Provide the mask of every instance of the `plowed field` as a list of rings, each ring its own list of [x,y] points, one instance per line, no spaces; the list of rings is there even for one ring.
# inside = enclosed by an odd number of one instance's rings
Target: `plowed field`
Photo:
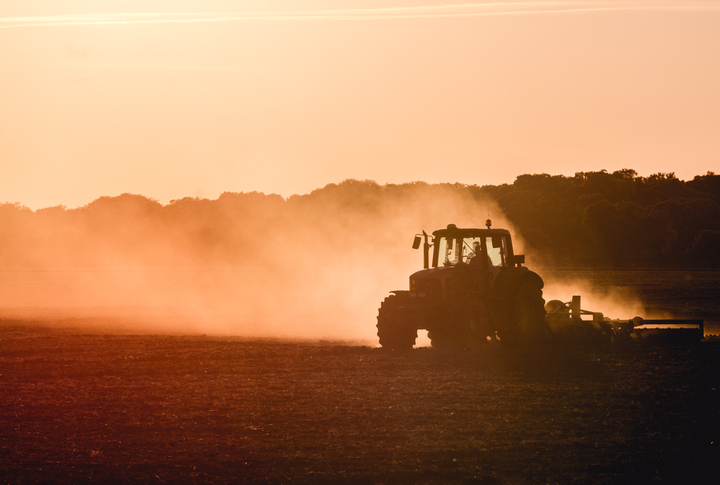
[[[720,341],[711,338],[694,345],[651,345],[635,342],[612,348],[544,348],[531,351],[489,347],[480,353],[443,353],[426,347],[398,354],[360,345],[179,336],[84,335],[72,330],[0,320],[0,483],[564,483],[716,483],[720,452]]]

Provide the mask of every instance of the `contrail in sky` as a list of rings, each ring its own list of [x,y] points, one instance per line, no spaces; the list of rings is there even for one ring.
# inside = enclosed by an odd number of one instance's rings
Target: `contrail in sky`
[[[695,3],[633,2],[502,2],[436,5],[432,6],[397,7],[380,8],[267,12],[221,12],[187,13],[123,13],[60,15],[19,17],[0,17],[0,29],[51,26],[97,25],[192,23],[208,23],[246,21],[371,20],[480,17],[494,16],[629,11],[720,11],[720,5],[704,2]]]

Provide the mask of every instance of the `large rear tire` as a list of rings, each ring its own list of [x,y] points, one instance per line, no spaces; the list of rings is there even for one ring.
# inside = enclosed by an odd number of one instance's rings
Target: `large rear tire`
[[[485,343],[489,334],[489,315],[486,306],[479,297],[471,295],[462,295],[451,302],[447,320],[442,328],[438,328],[428,331],[432,346],[436,348],[476,349]]]
[[[432,330],[428,330],[428,337],[431,342],[431,346],[436,349],[446,349],[452,347],[452,339],[447,329],[436,329]]]
[[[401,299],[396,295],[390,295],[382,302],[378,313],[377,334],[379,338],[379,342],[383,349],[398,350],[404,350],[411,349],[415,344],[417,337],[417,329],[414,322],[409,318],[407,312],[403,311]]]
[[[545,319],[545,302],[542,296],[542,288],[530,282],[523,282],[510,297],[508,314],[509,320],[509,328],[500,334],[501,341],[512,346],[526,346],[539,345],[549,341],[550,332]]]

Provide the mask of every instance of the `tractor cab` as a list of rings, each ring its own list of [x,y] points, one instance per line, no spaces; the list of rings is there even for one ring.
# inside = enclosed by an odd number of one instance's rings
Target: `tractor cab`
[[[486,223],[487,229],[471,228],[467,229],[459,228],[453,224],[448,225],[446,229],[434,231],[431,237],[425,233],[416,236],[413,246],[416,250],[424,238],[424,269],[463,265],[467,265],[475,269],[490,270],[494,268],[504,268],[521,265],[524,261],[524,255],[514,255],[511,237],[509,231],[502,229],[491,229],[491,223],[489,219]],[[433,249],[431,258],[430,253],[431,247]]]

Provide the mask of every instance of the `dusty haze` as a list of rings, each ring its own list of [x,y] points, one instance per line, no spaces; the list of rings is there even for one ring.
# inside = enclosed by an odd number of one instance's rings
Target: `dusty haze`
[[[72,210],[56,207],[34,211],[6,205],[13,216],[3,230],[5,245],[0,303],[4,317],[44,318],[105,331],[174,332],[269,337],[323,338],[374,341],[377,306],[391,289],[407,289],[407,277],[422,266],[422,253],[411,249],[412,237],[423,229],[431,231],[452,222],[460,226],[482,226],[489,214],[498,227],[508,227],[495,203],[474,198],[464,186],[415,184],[381,186],[373,182],[348,181],[285,200],[279,196],[254,193],[225,193],[216,200],[182,199],[163,205],[136,194],[101,198],[84,207]]]
[[[519,228],[508,221],[498,204],[518,210],[502,196],[496,205],[497,190],[508,191],[517,187],[471,186],[415,182],[401,185],[380,185],[372,181],[345,180],[301,196],[283,197],[258,193],[224,193],[217,199],[184,198],[165,205],[140,195],[125,194],[115,197],[103,197],[83,207],[69,210],[61,206],[32,211],[17,204],[0,204],[0,317],[51,320],[61,325],[78,326],[104,332],[191,333],[260,337],[321,338],[375,342],[376,307],[391,290],[407,288],[409,275],[422,267],[422,252],[410,249],[413,236],[424,229],[429,232],[455,222],[459,227],[483,227],[487,217],[512,232],[517,253],[526,254],[527,265],[545,278],[545,298],[569,301],[572,295],[583,295],[583,307],[613,318],[667,317],[645,307],[632,285],[622,286],[624,278],[584,272],[553,272],[558,265],[548,247],[566,247],[566,233],[557,231],[558,221],[527,221]],[[520,191],[527,204],[537,207],[542,217],[543,196]],[[584,218],[580,224],[570,224],[572,233],[593,228],[593,220]],[[604,251],[590,239],[580,239],[590,254]],[[525,232],[530,240],[545,241],[543,251],[525,243]],[[566,219],[566,212],[547,210],[555,218]],[[538,227],[547,231],[548,237],[538,238]]]

